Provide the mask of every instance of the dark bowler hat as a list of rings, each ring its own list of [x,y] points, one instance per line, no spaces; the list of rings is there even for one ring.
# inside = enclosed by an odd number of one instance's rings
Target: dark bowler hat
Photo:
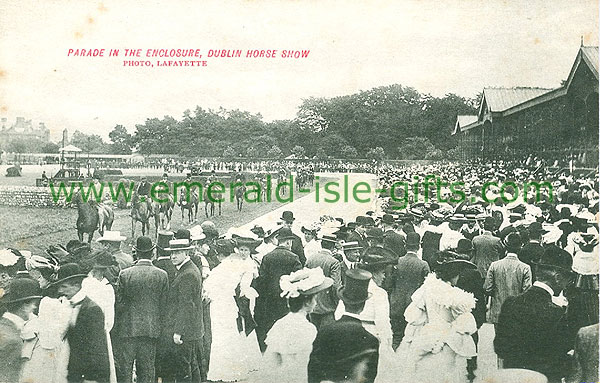
[[[293,212],[289,211],[284,211],[281,216],[280,220],[286,222],[293,222],[295,219],[293,215]]]
[[[562,249],[557,246],[549,246],[544,252],[540,258],[538,262],[532,262],[539,268],[554,269],[552,270],[567,272],[571,272],[572,268],[573,260],[572,256],[566,251]]]
[[[189,230],[185,229],[180,229],[175,233],[174,238],[177,239],[184,239],[191,240],[191,235]]]
[[[366,237],[369,238],[379,239],[383,239],[384,235],[383,231],[381,228],[373,227],[366,230]]]
[[[147,236],[141,236],[136,239],[136,244],[133,248],[136,252],[141,253],[145,253],[150,252],[154,250],[155,246],[153,243],[151,238]]]
[[[0,303],[1,305],[24,301],[35,299],[42,299],[41,289],[38,282],[28,278],[17,278],[10,281],[3,296],[0,299]]]
[[[371,295],[368,291],[368,285],[373,275],[369,271],[360,269],[350,269],[346,271],[346,278],[345,285],[338,289],[338,296],[344,303],[351,304],[359,304],[366,301]]]
[[[470,252],[474,250],[471,240],[465,238],[461,238],[458,242],[457,248],[456,251],[461,254],[464,254]]]
[[[541,223],[536,221],[530,224],[527,230],[530,234],[544,234],[548,232],[547,230],[543,229],[542,225]]]
[[[390,250],[386,248],[378,247],[368,247],[365,251],[361,257],[361,262],[360,267],[366,270],[371,271],[375,271],[384,268],[388,265],[395,264],[398,257]]]
[[[78,264],[74,263],[68,263],[61,266],[58,271],[57,280],[49,286],[57,286],[62,283],[67,281],[74,280],[83,280],[87,275],[82,272],[81,268]]]
[[[382,223],[387,224],[394,224],[395,222],[395,221],[394,217],[390,214],[384,214],[381,220]]]
[[[280,242],[281,241],[289,239],[293,239],[296,237],[295,236],[291,230],[288,228],[284,227],[278,230],[277,238]]]
[[[355,222],[357,227],[358,226],[368,226],[369,218],[371,217],[361,216],[357,216]]]
[[[521,249],[522,245],[522,240],[520,235],[516,232],[510,232],[506,237],[504,241],[504,245],[507,251],[516,253],[517,252]]]
[[[407,233],[406,242],[406,246],[412,246],[410,247],[420,246],[420,243],[421,239],[419,234],[415,232],[409,232],[411,233]]]

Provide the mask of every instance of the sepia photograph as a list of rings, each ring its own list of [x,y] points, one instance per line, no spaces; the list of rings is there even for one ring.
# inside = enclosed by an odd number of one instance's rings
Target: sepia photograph
[[[212,0],[81,0],[0,0],[0,383],[207,383],[599,383],[599,199],[599,4],[597,0],[380,0],[376,1]]]

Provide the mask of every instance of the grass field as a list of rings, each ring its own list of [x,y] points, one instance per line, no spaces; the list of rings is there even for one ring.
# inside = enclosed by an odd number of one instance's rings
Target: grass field
[[[37,208],[0,206],[0,248],[7,247],[12,247],[31,251],[35,254],[42,254],[50,245],[65,244],[72,239],[77,239],[76,223],[78,211],[74,208]],[[222,234],[231,227],[237,227],[249,222],[285,204],[280,202],[245,203],[242,212],[238,212],[235,204],[226,200],[222,205],[222,216],[217,215],[219,207],[215,206],[215,217],[206,218],[203,203],[199,204],[197,222],[189,223],[187,215],[182,219],[180,207],[176,206],[173,212],[171,224],[171,229],[176,230],[183,227],[189,228],[202,222],[207,219],[212,220]],[[23,169],[23,177],[10,178],[4,177],[6,165],[1,167],[0,185],[8,184],[34,186],[36,178],[40,176],[42,169],[47,169],[51,166],[45,166],[25,165]],[[128,237],[123,247],[126,252],[132,246],[130,209],[118,209],[114,208],[115,219],[112,229],[120,231],[123,235]],[[126,175],[138,176],[142,174],[152,176],[160,176],[163,171],[154,169],[128,170]],[[308,194],[295,191],[293,196],[295,200]],[[141,235],[141,228],[139,222],[136,227],[136,236]],[[155,229],[151,218],[151,234]],[[99,238],[97,231],[93,239]]]

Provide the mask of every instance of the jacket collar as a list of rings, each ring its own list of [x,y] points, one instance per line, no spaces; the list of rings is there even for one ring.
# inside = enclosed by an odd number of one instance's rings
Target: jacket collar
[[[152,261],[149,259],[139,259],[138,261],[137,259],[136,265],[144,265],[148,266],[152,265]]]
[[[20,332],[23,328],[25,324],[25,320],[24,320],[20,317],[14,314],[9,312],[5,312],[2,316],[2,318],[4,318],[13,323]]]

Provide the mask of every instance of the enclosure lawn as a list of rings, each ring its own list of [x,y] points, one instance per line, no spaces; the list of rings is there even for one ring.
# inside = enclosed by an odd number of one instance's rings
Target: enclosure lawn
[[[61,244],[65,245],[69,240],[77,239],[76,223],[77,217],[77,209],[71,208],[37,208],[0,206],[0,221],[2,225],[0,232],[0,248],[11,247],[31,251],[35,254],[42,254],[51,245]],[[240,226],[286,204],[276,201],[271,202],[251,203],[244,202],[242,212],[237,211],[235,202],[231,203],[227,198],[222,204],[222,215],[218,216],[218,205],[215,205],[215,216],[206,218],[204,204],[200,203],[196,222],[188,223],[187,211],[182,221],[181,208],[175,205],[171,222],[171,229],[187,228],[199,224],[207,219],[213,221],[221,233],[225,233],[229,228]],[[127,238],[124,250],[128,252],[132,244],[130,208],[120,209],[114,208],[115,218],[112,229],[120,231]],[[309,193],[294,192],[294,200],[304,197]],[[150,219],[151,236],[155,234],[154,220]],[[141,235],[141,226],[137,222],[136,231],[136,236]],[[92,242],[100,237],[97,231]]]

